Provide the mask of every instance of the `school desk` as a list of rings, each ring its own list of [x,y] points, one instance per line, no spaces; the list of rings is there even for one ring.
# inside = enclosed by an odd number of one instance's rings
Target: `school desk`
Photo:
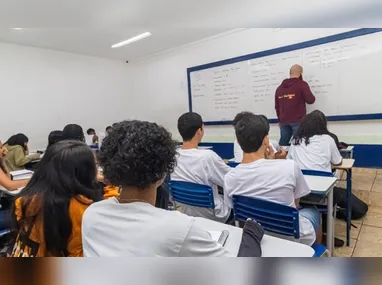
[[[262,242],[261,241],[262,255],[264,257],[312,257],[314,254],[314,250],[309,246],[299,243],[275,237],[268,235],[264,235]],[[195,218],[196,220],[195,224],[204,229],[211,231],[221,231],[226,230],[230,233],[224,247],[227,251],[231,253],[235,256],[237,256],[242,236],[242,229],[240,228],[213,221],[208,219],[200,218]]]

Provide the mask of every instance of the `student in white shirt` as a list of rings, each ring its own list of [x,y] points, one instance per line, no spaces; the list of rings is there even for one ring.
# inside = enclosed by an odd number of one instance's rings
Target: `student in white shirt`
[[[244,118],[238,122],[235,128],[237,138],[240,145],[244,152],[243,162],[225,176],[225,201],[232,206],[232,195],[240,195],[258,198],[293,207],[300,208],[299,203],[299,199],[307,195],[311,192],[298,165],[294,161],[288,160],[265,159],[270,155],[269,142],[269,123],[261,116],[252,115]],[[305,244],[312,245],[315,241],[320,242],[322,234],[320,232],[320,214],[316,208],[304,208],[299,211],[300,215],[300,242]]]
[[[286,157],[286,151],[283,149],[279,148],[279,146],[278,142],[270,140],[270,146],[273,150],[277,159],[285,159]],[[241,162],[243,158],[243,151],[240,146],[236,138],[235,137],[234,146],[234,161],[237,163],[241,163]],[[235,127],[238,122],[247,116],[255,115],[251,112],[245,111],[237,114],[234,119],[232,123],[233,126]],[[261,115],[262,116],[267,120],[268,120],[265,116]]]
[[[333,138],[329,134],[327,127],[327,121],[324,114],[320,111],[316,110],[306,115],[302,121],[292,141],[287,158],[292,159],[303,169],[315,170],[327,172],[332,172],[332,165],[338,165],[342,163],[342,157]]]
[[[181,211],[187,215],[206,218],[225,223],[232,217],[230,208],[224,204],[224,198],[218,192],[218,186],[223,187],[224,177],[231,169],[216,153],[211,150],[205,149],[198,149],[198,145],[202,140],[204,133],[203,121],[200,115],[196,113],[190,112],[182,115],[178,120],[178,129],[183,141],[182,148],[178,150],[179,155],[177,159],[177,165],[171,177],[172,180],[189,182],[206,185],[209,185],[213,190],[215,206],[215,215],[212,209],[198,207],[181,204]]]
[[[157,189],[163,182],[167,174],[172,172],[176,164],[176,144],[169,133],[163,128],[154,123],[135,121],[125,121],[113,126],[113,131],[104,140],[99,159],[105,178],[113,185],[119,185],[121,189],[119,198],[111,198],[91,205],[84,213],[82,223],[82,235],[84,256],[115,257],[132,257],[136,256],[153,257],[176,257],[180,256],[191,257],[237,256],[237,252],[228,252],[223,246],[213,239],[209,232],[197,225],[195,218],[183,214],[177,211],[170,211],[154,207]],[[239,256],[261,256],[260,242],[263,235],[262,227],[252,221],[247,221],[243,231],[242,241],[239,251]]]

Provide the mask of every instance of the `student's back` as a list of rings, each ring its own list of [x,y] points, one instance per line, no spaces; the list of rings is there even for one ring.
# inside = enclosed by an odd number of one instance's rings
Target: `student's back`
[[[305,116],[300,125],[294,137],[287,156],[288,159],[293,159],[299,165],[301,169],[305,169],[329,172],[332,172],[332,164],[340,164],[342,160],[342,156],[341,156],[335,141],[327,129],[327,122],[324,114],[317,110]]]
[[[85,238],[83,243],[85,256],[94,256],[111,257],[115,256],[134,257],[160,257],[203,256],[205,253],[205,248],[197,246],[202,242],[211,243],[209,234],[195,226],[195,218],[187,216],[176,211],[166,211],[145,203],[135,202],[137,203],[123,204],[119,203],[116,197],[93,204],[87,209],[83,218],[83,233],[85,237],[92,237],[91,239]],[[216,244],[215,250],[210,248],[209,256],[216,256],[229,255],[229,253],[223,250]],[[121,225],[123,225],[123,231],[121,231]],[[107,246],[102,245],[107,242]]]
[[[295,203],[295,199],[306,195],[310,192],[306,186],[306,182],[301,179],[302,175],[300,170],[294,161],[288,160],[260,159],[254,162],[239,165],[228,173],[225,178],[225,185],[226,190],[225,195],[227,203],[231,204],[232,195],[241,195],[259,198],[293,207],[296,207]],[[302,193],[296,193],[296,190],[304,189]]]
[[[332,164],[338,164],[342,162],[342,157],[339,152],[337,147],[332,137],[328,135],[324,134],[325,135],[316,135],[309,138],[309,144],[306,144],[305,138],[301,143],[297,145],[292,143],[289,149],[287,158],[295,161],[299,165],[301,169],[306,169],[330,172],[332,171]]]
[[[190,206],[186,205],[182,206],[182,212],[188,215],[208,218],[223,222],[226,222],[230,214],[230,209],[224,203],[223,197],[218,194],[218,186],[223,186],[225,175],[230,169],[216,153],[210,150],[201,150],[194,148],[196,149],[179,149],[178,151],[179,155],[177,159],[177,166],[171,176],[171,180],[191,182],[211,186],[213,190],[215,206],[215,216],[211,209]]]
[[[183,140],[182,148],[178,150],[179,155],[177,161],[177,165],[170,179],[181,181],[197,183],[212,186],[215,204],[215,215],[212,209],[197,207],[186,205],[182,205],[182,211],[188,215],[202,217],[222,222],[226,222],[229,218],[231,211],[224,203],[223,198],[218,192],[218,186],[223,187],[224,177],[230,169],[217,154],[210,150],[199,150],[198,145],[201,141],[204,135],[204,126],[202,118],[198,113],[188,112],[179,117],[178,122],[178,130]]]

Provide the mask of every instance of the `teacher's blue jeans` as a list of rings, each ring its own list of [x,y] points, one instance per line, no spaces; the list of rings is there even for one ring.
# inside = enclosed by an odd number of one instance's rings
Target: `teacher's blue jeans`
[[[280,138],[279,145],[282,146],[290,146],[290,143],[291,139],[297,131],[297,130],[299,126],[298,122],[293,124],[280,124]]]

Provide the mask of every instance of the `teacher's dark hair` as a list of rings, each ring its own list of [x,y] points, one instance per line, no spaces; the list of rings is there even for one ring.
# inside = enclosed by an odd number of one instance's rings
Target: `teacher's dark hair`
[[[22,207],[22,217],[17,223],[19,232],[24,233],[29,229],[31,229],[36,221],[42,221],[43,225],[43,233],[47,251],[54,256],[68,256],[68,242],[72,232],[72,224],[69,211],[71,200],[81,195],[93,201],[98,201],[102,199],[102,190],[96,180],[96,164],[94,155],[90,148],[84,143],[77,141],[61,141],[48,148],[30,181],[17,198],[21,198]]]
[[[320,135],[329,134],[327,127],[327,121],[325,116],[320,110],[315,110],[305,116],[301,122],[299,127],[294,136],[293,141],[293,145],[300,145],[303,140],[307,146],[310,142],[309,139],[315,135]]]
[[[140,189],[145,189],[164,178],[168,174],[172,173],[176,165],[176,143],[172,138],[171,134],[162,127],[154,123],[139,121],[124,121],[113,126],[113,130],[103,141],[99,157],[99,162],[102,167],[105,178],[113,185],[134,186]]]

